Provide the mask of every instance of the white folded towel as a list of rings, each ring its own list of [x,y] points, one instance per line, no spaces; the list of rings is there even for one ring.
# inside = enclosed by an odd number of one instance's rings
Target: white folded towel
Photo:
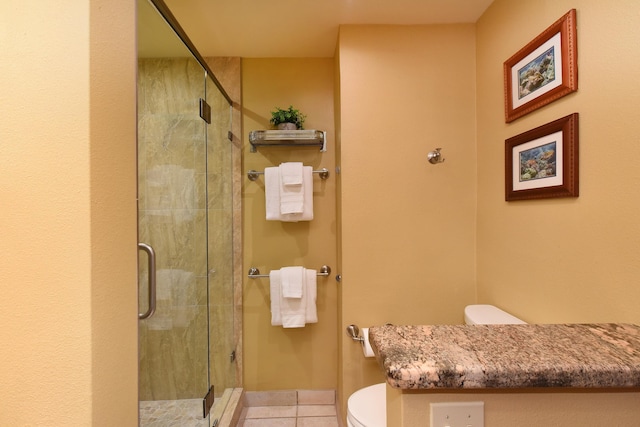
[[[271,323],[274,326],[283,326],[283,328],[292,328],[303,327],[308,323],[318,323],[316,302],[317,296],[317,271],[304,269],[304,284],[301,298],[285,298],[282,296],[281,281],[281,270],[274,270],[270,272]]]
[[[306,302],[305,323],[318,323],[317,310],[317,271],[312,269],[305,269],[305,279],[304,291],[303,291],[306,296]]]
[[[296,162],[291,162],[287,163],[283,163],[279,166],[280,182],[280,214],[299,214],[303,213],[304,207],[304,196],[303,173],[303,168],[302,163]]]
[[[281,305],[281,289],[280,270],[273,270],[269,272],[270,288],[270,295],[271,317],[271,324],[274,326],[282,326]]]
[[[293,186],[291,185],[299,186],[303,184],[303,162],[286,162],[279,165],[280,171],[281,184],[284,186]]]
[[[280,269],[281,277],[282,298],[302,298],[303,292],[303,288],[305,280],[304,269],[303,267],[285,267]]]
[[[303,166],[303,209],[301,213],[293,213],[285,214],[281,213],[281,192],[280,167],[271,167],[265,168],[265,197],[266,219],[271,220],[287,222],[308,221],[313,220],[313,170],[311,166]],[[290,186],[292,189],[296,186]]]
[[[265,185],[265,195],[266,217],[267,220],[282,220],[282,217],[280,213],[280,176],[278,167],[269,167],[264,169]]]

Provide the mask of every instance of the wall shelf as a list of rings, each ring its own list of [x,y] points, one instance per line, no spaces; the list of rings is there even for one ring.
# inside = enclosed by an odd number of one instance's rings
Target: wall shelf
[[[255,130],[250,132],[249,137],[249,141],[251,145],[250,152],[256,152],[258,146],[306,146],[319,147],[321,152],[326,152],[326,132],[317,130]]]

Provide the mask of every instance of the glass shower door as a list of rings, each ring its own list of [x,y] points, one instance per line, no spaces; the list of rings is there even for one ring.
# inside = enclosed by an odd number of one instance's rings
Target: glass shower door
[[[144,419],[173,419],[182,414],[183,424],[208,426],[208,420],[203,418],[203,398],[209,389],[209,328],[207,176],[207,124],[199,115],[199,100],[205,98],[205,71],[148,1],[139,1],[139,20],[150,19],[147,23],[139,23],[145,34],[139,30],[138,86],[138,187],[139,241],[153,247],[156,257],[156,309],[153,315],[139,322],[139,358],[140,380],[139,386],[141,425],[152,425]],[[146,312],[148,275],[146,253],[140,252],[140,313]],[[157,50],[154,43],[160,43],[160,47],[175,46],[180,48],[169,51]],[[149,37],[149,27],[154,29]]]

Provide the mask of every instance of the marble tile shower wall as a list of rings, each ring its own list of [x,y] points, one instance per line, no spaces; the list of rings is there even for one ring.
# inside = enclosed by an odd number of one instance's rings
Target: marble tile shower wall
[[[229,250],[207,247],[207,227],[213,234],[210,240],[226,239],[230,242],[230,209],[225,204],[224,176],[229,173],[224,160],[207,164],[205,124],[197,115],[198,99],[205,96],[203,70],[191,59],[144,59],[139,61],[139,146],[139,228],[140,242],[152,238],[157,255],[157,313],[140,325],[140,400],[158,400],[200,398],[207,389],[207,366],[209,354],[207,331],[207,274],[211,278],[212,312],[212,324],[221,325],[227,303],[220,288],[231,286],[231,268],[227,266],[232,257]],[[210,139],[224,132],[228,123],[214,123],[208,130]],[[228,368],[228,355],[215,358],[212,353],[212,360],[224,360],[225,364],[211,370],[221,372]],[[207,272],[207,254],[216,259],[216,267]],[[141,275],[146,275],[146,260],[142,254],[140,261]],[[140,301],[145,301],[146,287],[141,287]],[[207,200],[206,185],[216,197]]]

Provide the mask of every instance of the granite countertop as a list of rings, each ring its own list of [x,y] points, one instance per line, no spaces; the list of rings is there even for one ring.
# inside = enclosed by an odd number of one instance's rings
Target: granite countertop
[[[503,389],[553,387],[594,388],[627,388],[640,387],[640,326],[627,324],[528,324],[524,325],[486,325],[374,326],[369,329],[369,341],[390,385],[402,389]]]

